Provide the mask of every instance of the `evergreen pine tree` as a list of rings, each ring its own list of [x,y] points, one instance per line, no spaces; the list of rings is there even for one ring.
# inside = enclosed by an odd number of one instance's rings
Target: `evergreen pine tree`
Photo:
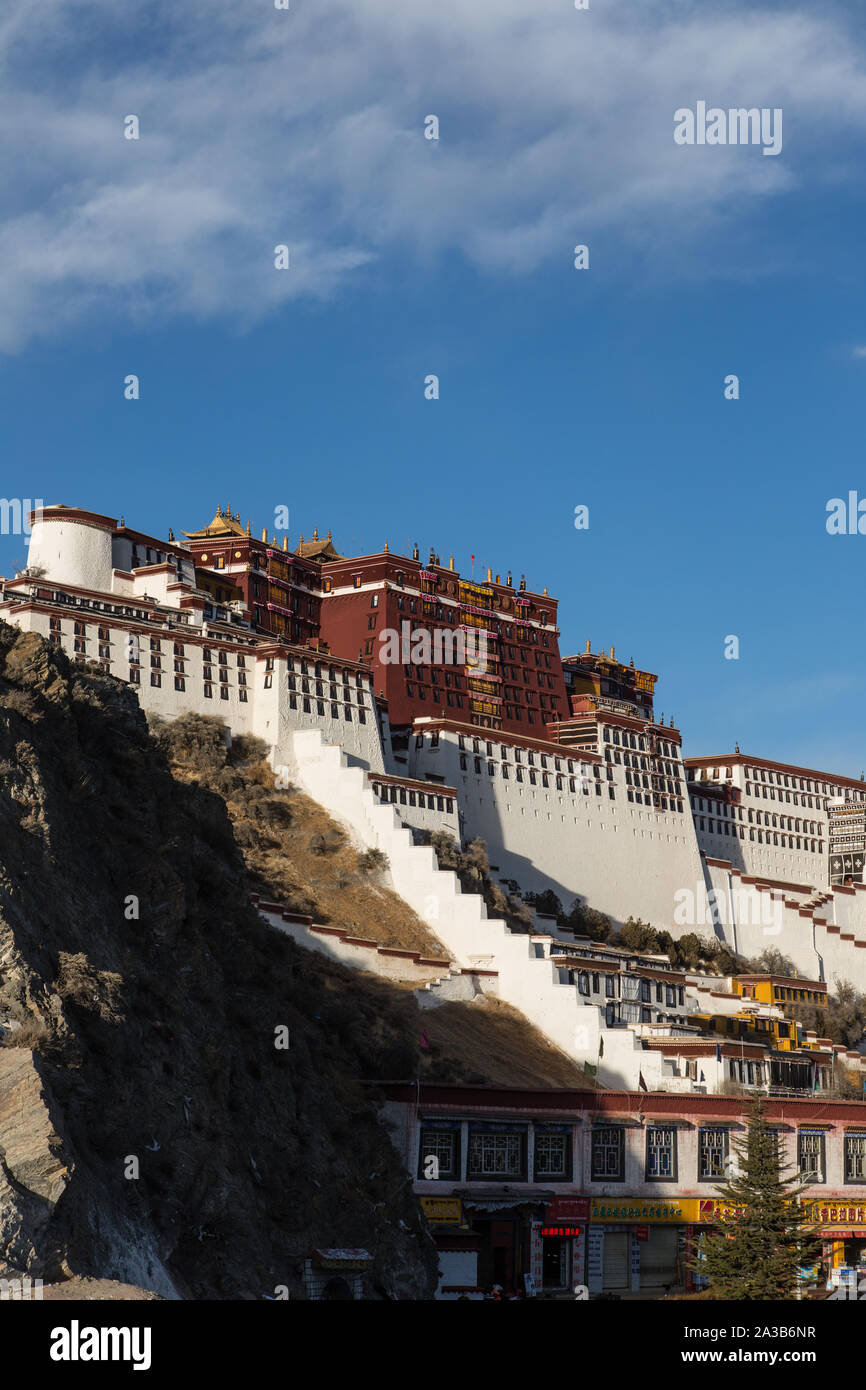
[[[798,1269],[819,1261],[821,1248],[798,1200],[805,1189],[797,1173],[786,1174],[780,1159],[778,1138],[768,1125],[762,1096],[752,1102],[746,1138],[733,1140],[738,1162],[738,1174],[717,1189],[716,1198],[724,1206],[715,1216],[715,1233],[703,1236],[703,1259],[693,1262],[694,1271],[709,1280],[711,1292],[719,1299],[781,1301],[796,1297]]]

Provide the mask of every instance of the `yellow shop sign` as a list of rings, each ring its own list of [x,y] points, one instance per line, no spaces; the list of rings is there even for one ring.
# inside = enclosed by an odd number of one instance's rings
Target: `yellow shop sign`
[[[463,1219],[462,1202],[460,1198],[442,1197],[421,1197],[421,1203],[422,1209],[429,1224],[446,1224],[450,1225],[461,1224]]]
[[[689,1224],[698,1220],[698,1199],[665,1199],[593,1198],[591,1205],[591,1221],[647,1224],[660,1223]]]
[[[807,1222],[821,1228],[834,1227],[846,1228],[853,1227],[866,1228],[866,1205],[862,1202],[849,1202],[845,1198],[832,1196],[820,1199],[804,1199],[801,1203],[802,1212]],[[713,1222],[717,1217],[732,1218],[744,1212],[745,1207],[733,1207],[717,1199],[699,1199],[700,1215],[698,1219],[705,1222]]]

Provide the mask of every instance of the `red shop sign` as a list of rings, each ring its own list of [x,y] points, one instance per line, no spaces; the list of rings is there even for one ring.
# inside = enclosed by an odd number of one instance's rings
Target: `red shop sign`
[[[547,1208],[546,1219],[546,1224],[553,1224],[565,1222],[585,1222],[589,1220],[590,1212],[590,1199],[585,1197],[573,1198],[560,1197],[555,1199]]]

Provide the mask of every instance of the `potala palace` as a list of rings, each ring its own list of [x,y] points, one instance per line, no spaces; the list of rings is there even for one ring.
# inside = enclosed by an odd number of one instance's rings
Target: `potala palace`
[[[437,554],[341,556],[330,536],[277,542],[222,506],[206,527],[163,540],[133,530],[122,520],[59,504],[33,514],[27,569],[2,583],[2,618],[61,647],[72,659],[133,685],[143,708],[169,718],[190,711],[219,716],[233,734],[264,739],[273,764],[350,829],[359,844],[387,853],[391,885],[429,925],[450,959],[412,964],[423,1004],[494,991],[518,1008],[562,1050],[594,1064],[600,1083],[626,1088],[713,1091],[725,1082],[817,1089],[826,1083],[841,1049],[782,1022],[781,1002],[820,1000],[839,978],[866,990],[865,783],[856,779],[734,752],[683,760],[679,728],[654,711],[655,675],[604,650],[563,657],[558,650],[557,600],[507,573],[469,581]],[[633,915],[677,937],[696,930],[751,958],[774,946],[796,964],[797,978],[727,980],[674,970],[668,961],[595,944],[540,917],[528,936],[488,917],[481,897],[465,893],[417,832],[440,829],[463,841],[484,838],[494,876],[535,894],[550,889],[568,906],[575,897],[620,924]],[[391,661],[385,637],[408,625],[439,637],[432,664]],[[274,923],[319,950],[313,924],[261,903]],[[367,969],[384,967],[374,951],[330,939],[327,950]],[[457,633],[473,635],[464,664],[447,660]],[[859,1070],[859,1054],[847,1054],[846,1065]]]

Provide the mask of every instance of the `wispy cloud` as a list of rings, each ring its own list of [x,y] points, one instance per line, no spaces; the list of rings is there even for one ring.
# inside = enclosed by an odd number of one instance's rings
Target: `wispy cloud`
[[[94,311],[161,319],[174,315],[254,321],[297,295],[328,297],[367,264],[395,249],[421,260],[452,252],[492,275],[524,274],[557,257],[567,265],[572,244],[603,234],[641,246],[663,236],[670,254],[776,194],[821,177],[822,152],[841,136],[861,135],[866,125],[865,49],[832,13],[730,5],[713,12],[700,0],[674,0],[648,7],[639,0],[578,12],[560,0],[363,0],[324,0],[278,12],[267,1],[121,6],[114,0],[7,0],[0,24],[3,220],[0,224],[0,350],[15,351],[38,334],[65,332]],[[677,147],[673,141],[673,112],[702,98],[719,105],[783,106],[786,144],[781,159],[761,159],[759,149]],[[273,270],[273,246],[291,246],[292,270]],[[123,117],[139,116],[141,140],[123,139]],[[439,143],[422,137],[428,113],[440,119]]]

